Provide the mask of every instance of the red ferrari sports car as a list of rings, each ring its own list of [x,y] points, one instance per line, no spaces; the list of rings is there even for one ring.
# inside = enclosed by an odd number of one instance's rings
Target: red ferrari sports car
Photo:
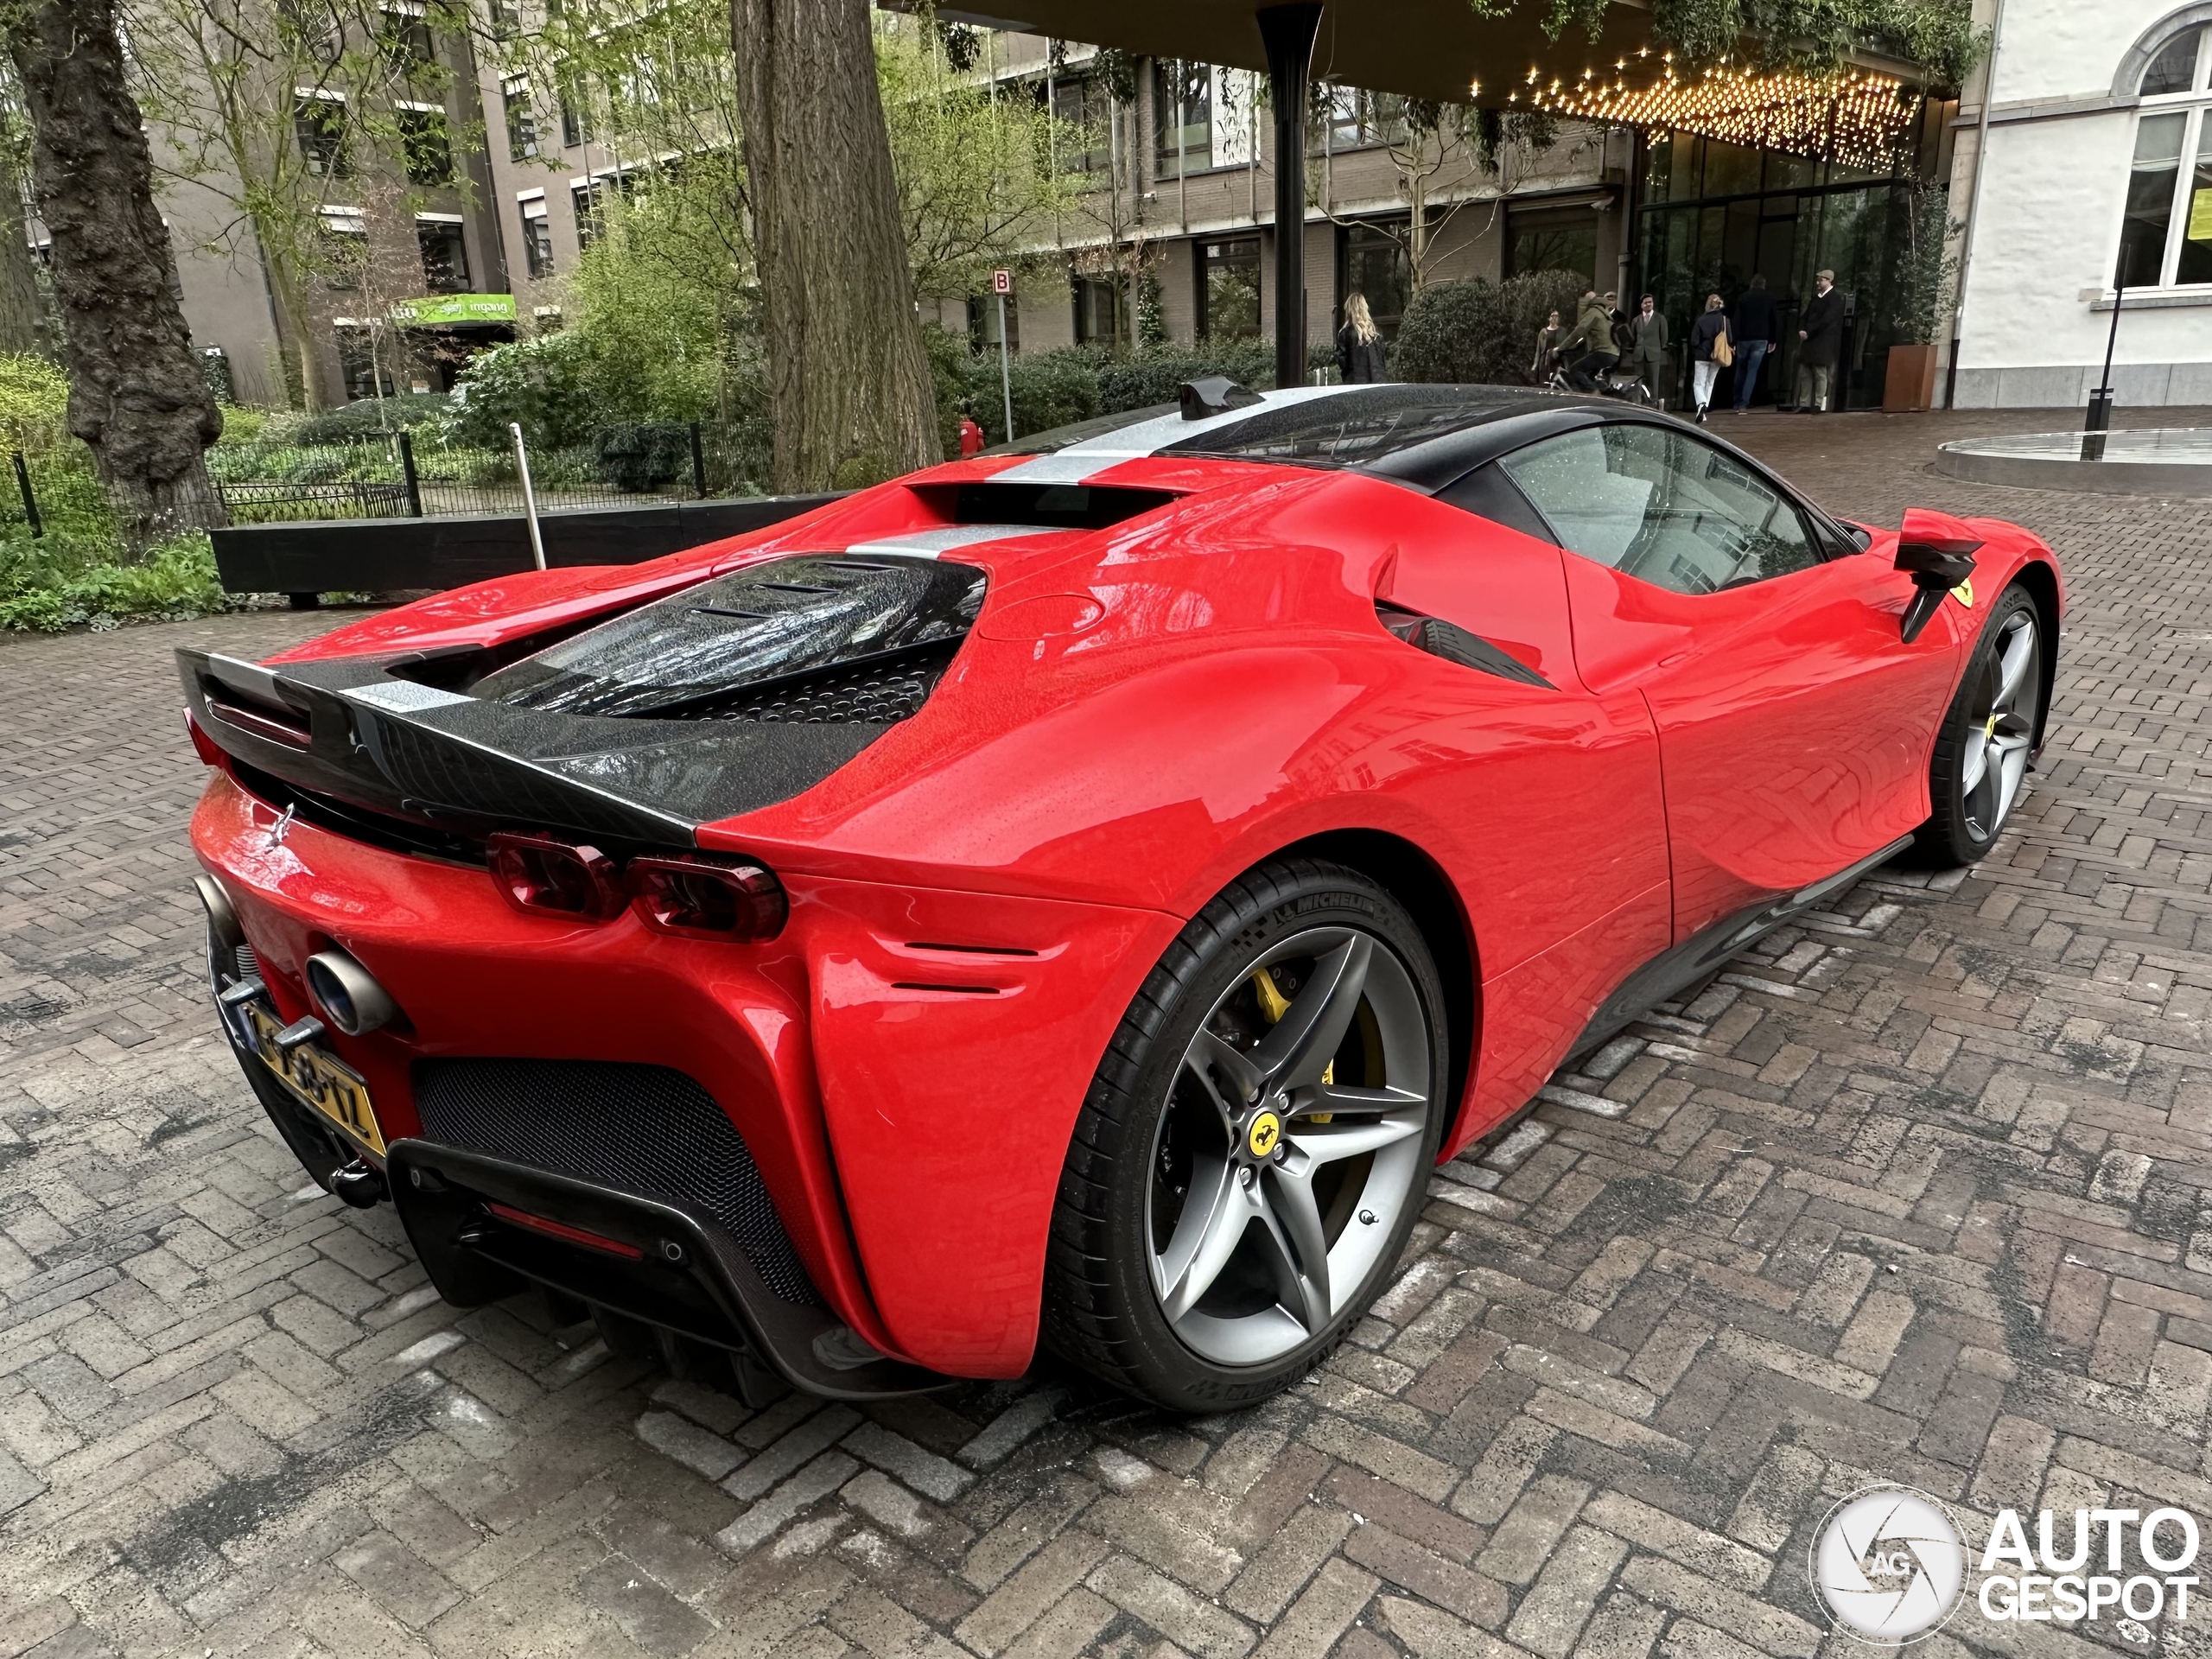
[[[1967,863],[1999,834],[2043,740],[2063,601],[2051,550],[2012,524],[1910,512],[1900,533],[1834,519],[1742,453],[1662,414],[1504,388],[1381,385],[1255,394],[1219,380],[1185,387],[1183,402],[914,474],[757,533],[634,567],[555,569],[496,580],[361,620],[263,664],[180,652],[190,723],[213,777],[193,824],[222,1023],[274,1122],[315,1178],[355,1204],[392,1201],[435,1287],[464,1305],[540,1286],[569,1314],[758,1397],[786,1386],[855,1397],[1022,1373],[1040,1339],[1112,1383],[1175,1408],[1217,1409],[1283,1389],[1338,1342],[1386,1283],[1423,1201],[1428,1170],[1522,1109],[1553,1071],[1893,854]]]

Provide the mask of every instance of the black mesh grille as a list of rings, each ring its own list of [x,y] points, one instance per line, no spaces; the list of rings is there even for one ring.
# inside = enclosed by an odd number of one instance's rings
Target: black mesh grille
[[[894,722],[917,714],[950,664],[957,644],[793,678],[784,683],[741,691],[684,707],[677,717],[788,723]]]
[[[417,1061],[412,1073],[416,1108],[426,1135],[434,1140],[643,1196],[696,1205],[727,1227],[770,1289],[785,1300],[804,1306],[821,1306],[741,1135],[710,1096],[695,1081],[673,1069],[632,1064],[497,1059]]]

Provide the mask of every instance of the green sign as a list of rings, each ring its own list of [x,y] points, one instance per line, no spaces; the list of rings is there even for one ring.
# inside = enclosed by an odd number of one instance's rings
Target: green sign
[[[513,295],[466,293],[399,301],[391,307],[391,321],[402,326],[428,327],[468,323],[513,323],[518,318],[518,307]]]

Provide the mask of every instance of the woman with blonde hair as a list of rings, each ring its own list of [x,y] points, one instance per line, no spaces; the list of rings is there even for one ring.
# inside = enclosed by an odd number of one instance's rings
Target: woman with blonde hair
[[[1343,308],[1344,321],[1337,333],[1338,356],[1344,384],[1379,383],[1386,378],[1386,346],[1363,293],[1355,290],[1346,296]]]
[[[1709,296],[1704,311],[1692,327],[1690,340],[1694,373],[1694,397],[1698,423],[1706,423],[1708,406],[1719,370],[1732,364],[1732,345],[1722,297],[1716,293]]]

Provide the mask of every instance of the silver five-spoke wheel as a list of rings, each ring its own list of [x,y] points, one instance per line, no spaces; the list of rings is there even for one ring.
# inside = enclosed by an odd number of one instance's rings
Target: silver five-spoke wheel
[[[1147,1205],[1151,1281],[1166,1323],[1193,1351],[1222,1365],[1256,1365],[1281,1357],[1326,1330],[1367,1279],[1421,1189],[1432,1094],[1429,1033],[1412,976],[1391,949],[1370,933],[1337,925],[1309,929],[1273,944],[1247,976],[1217,999],[1185,1051],[1155,1135]]]
[[[1969,831],[1979,840],[1993,839],[2010,812],[2027,772],[2041,689],[2039,640],[2033,612],[2020,608],[1999,622],[1989,652],[1975,663],[1976,682],[1969,710],[1961,769],[1962,811]]]

